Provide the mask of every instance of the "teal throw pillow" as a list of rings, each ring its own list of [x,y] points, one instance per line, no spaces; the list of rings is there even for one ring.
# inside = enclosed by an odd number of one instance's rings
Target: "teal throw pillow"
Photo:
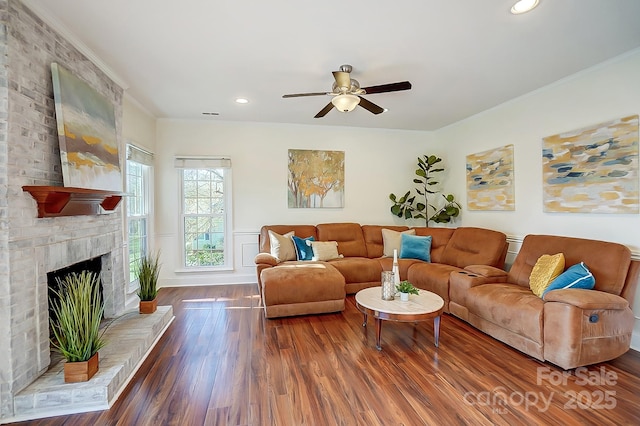
[[[312,236],[305,238],[301,238],[294,235],[292,238],[296,250],[297,260],[302,261],[308,261],[312,260],[313,255],[313,251],[311,245],[306,243],[309,242],[314,241],[314,237]]]
[[[406,234],[402,234],[401,237],[400,258],[420,259],[426,262],[430,262],[430,252],[432,240],[432,236],[421,236]]]
[[[545,294],[550,291],[560,289],[567,289],[571,288],[578,289],[593,289],[595,285],[595,279],[586,265],[582,262],[579,263],[572,266],[552,281],[542,294],[542,298],[544,298]]]

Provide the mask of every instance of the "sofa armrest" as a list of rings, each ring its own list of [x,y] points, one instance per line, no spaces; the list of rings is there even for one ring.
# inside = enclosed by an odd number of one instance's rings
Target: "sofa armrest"
[[[272,266],[277,266],[278,262],[277,258],[268,253],[259,253],[255,256],[254,261],[257,264],[255,265],[264,264]]]
[[[489,278],[491,282],[506,282],[508,274],[507,272],[501,269],[494,267],[486,265],[471,265],[464,267],[465,271],[469,272],[473,275],[477,275],[482,277]]]
[[[603,309],[610,310],[623,310],[629,307],[628,301],[620,296],[596,290],[576,289],[562,289],[558,290],[552,290],[545,294],[544,299],[545,302],[559,302],[569,304],[585,310]]]

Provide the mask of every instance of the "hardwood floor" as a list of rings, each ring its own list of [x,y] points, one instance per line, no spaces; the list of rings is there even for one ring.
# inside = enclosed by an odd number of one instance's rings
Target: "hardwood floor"
[[[375,325],[370,317],[368,327],[362,328],[362,314],[356,309],[353,296],[347,298],[346,310],[342,313],[268,320],[264,317],[255,285],[161,288],[159,305],[173,304],[176,319],[111,410],[18,423],[37,425],[401,425],[507,425],[530,424],[640,425],[640,356],[633,350],[613,362],[568,372],[530,358],[482,333],[448,314],[442,317],[439,349],[433,346],[433,321],[414,324],[385,322],[382,331],[382,351],[375,350]]]

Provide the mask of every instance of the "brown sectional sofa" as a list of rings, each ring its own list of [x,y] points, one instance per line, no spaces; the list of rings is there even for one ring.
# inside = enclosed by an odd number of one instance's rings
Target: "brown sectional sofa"
[[[414,228],[417,235],[432,235],[431,263],[413,259],[399,259],[400,279],[408,279],[416,286],[439,294],[445,301],[445,310],[495,338],[541,361],[548,361],[566,369],[602,362],[616,358],[629,350],[635,316],[630,307],[633,303],[640,270],[640,261],[632,261],[630,250],[621,244],[560,236],[527,235],[509,272],[502,270],[508,246],[505,234],[487,229],[466,227],[454,228]],[[383,255],[382,228],[403,231],[410,228],[401,226],[360,225],[353,223],[334,223],[317,225],[279,225],[262,227],[259,239],[260,252],[256,257],[258,282],[267,318],[294,315],[340,311],[344,309],[344,296],[368,287],[380,285],[380,271],[392,269],[392,259]],[[529,287],[529,276],[540,255],[564,253],[566,267],[585,261],[595,278],[595,290],[572,289],[554,290],[547,293],[543,299],[533,294]],[[311,236],[320,241],[337,241],[339,252],[345,257],[324,262],[279,262],[270,255],[269,229],[281,235],[291,231],[301,237]]]
[[[640,267],[640,262],[631,260],[630,250],[621,244],[585,239],[544,235],[527,235],[509,273],[490,267],[473,267],[461,273],[452,273],[450,283],[450,312],[497,339],[537,359],[549,361],[563,368],[568,369],[610,360],[622,355],[629,349],[634,322],[634,316],[629,304],[633,303]],[[564,253],[566,267],[584,261],[595,278],[594,290],[566,289],[549,291],[543,299],[533,294],[529,287],[529,277],[538,258],[544,254]]]
[[[267,318],[338,311],[344,309],[344,295],[355,293],[364,288],[380,285],[381,271],[392,269],[392,258],[383,257],[382,228],[398,231],[409,230],[404,226],[361,225],[356,223],[329,223],[316,225],[283,225],[263,226],[260,233],[259,242],[260,253],[256,256],[258,282]],[[439,228],[415,227],[416,235],[432,235],[431,263],[413,259],[399,259],[400,278],[410,280],[417,287],[438,293],[445,301],[445,311],[448,311],[449,291],[448,286],[449,276],[452,271],[461,271],[469,265],[486,265],[498,268],[503,268],[507,249],[506,235],[500,232],[478,228]],[[290,261],[279,263],[270,253],[269,230],[282,235],[293,230],[296,236],[305,238],[311,236],[318,241],[338,241],[338,252],[345,257],[322,262]],[[340,296],[336,291],[341,285],[344,293]],[[318,288],[327,288],[327,293],[318,292]],[[337,271],[343,282],[332,271]],[[421,272],[413,272],[418,267]]]

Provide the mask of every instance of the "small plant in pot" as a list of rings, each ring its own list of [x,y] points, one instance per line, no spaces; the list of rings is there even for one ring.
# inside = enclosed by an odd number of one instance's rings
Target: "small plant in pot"
[[[400,293],[400,297],[401,301],[409,301],[409,294],[415,294],[415,295],[419,294],[419,290],[415,287],[414,287],[412,283],[406,280],[405,280],[397,284],[396,287],[397,292]]]
[[[52,291],[54,297],[50,297],[49,301],[52,311],[51,325],[53,336],[51,340],[54,347],[59,350],[66,360],[64,367],[64,374],[65,382],[75,382],[88,381],[98,370],[98,352],[105,344],[99,329],[104,311],[104,305],[100,297],[98,276],[92,272],[84,271],[80,273],[72,273],[57,281],[59,288]]]
[[[156,299],[158,291],[157,286],[160,268],[159,259],[159,253],[154,256],[148,254],[141,258],[137,268],[136,273],[140,286],[137,294],[140,299],[139,311],[143,314],[149,314],[155,312],[157,308],[157,299]]]

